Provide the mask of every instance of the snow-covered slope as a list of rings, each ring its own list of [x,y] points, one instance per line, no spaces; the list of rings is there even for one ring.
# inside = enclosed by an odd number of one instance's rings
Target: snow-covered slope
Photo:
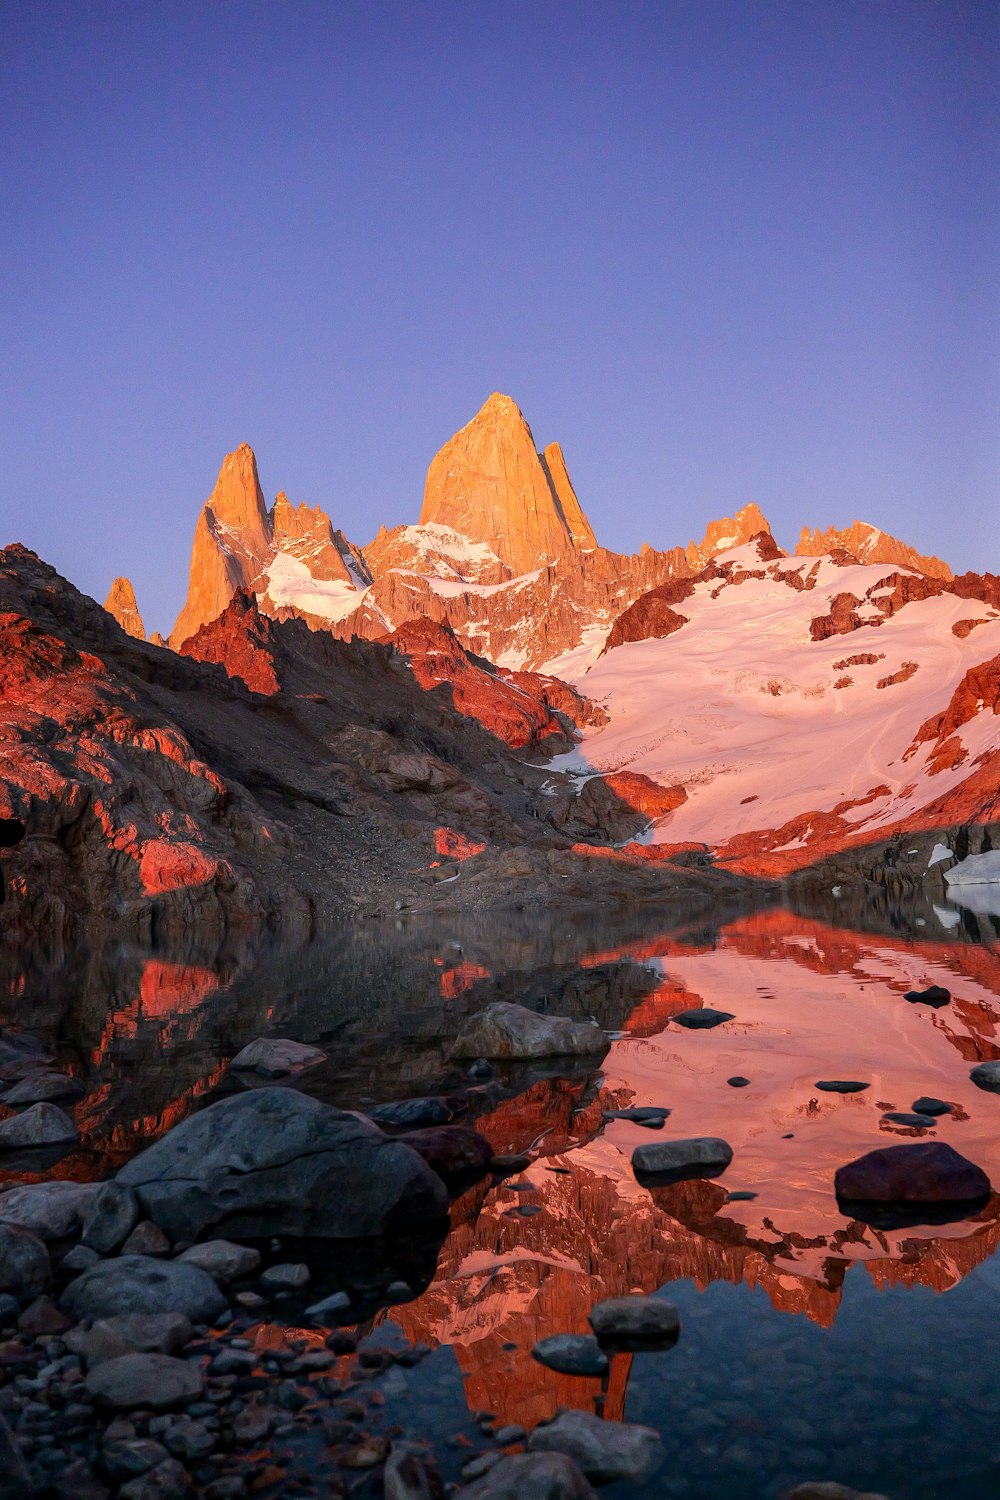
[[[842,566],[828,558],[764,558],[756,541],[720,555],[687,597],[671,606],[685,622],[664,638],[629,641],[608,651],[572,680],[610,713],[610,723],[586,734],[580,746],[555,764],[581,771],[637,771],[665,784],[684,783],[689,800],[650,831],[651,842],[703,841],[716,846],[737,834],[780,827],[807,812],[833,813],[853,830],[869,832],[904,819],[968,778],[980,755],[1000,747],[1000,720],[988,705],[955,731],[958,741],[943,758],[936,736],[913,745],[920,727],[945,709],[969,668],[1000,654],[1000,613],[977,599],[960,598],[908,569],[892,565]],[[781,848],[808,847],[816,831],[805,825]]]

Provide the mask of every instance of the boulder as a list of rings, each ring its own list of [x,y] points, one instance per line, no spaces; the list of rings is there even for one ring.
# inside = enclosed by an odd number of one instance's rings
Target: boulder
[[[14,1225],[0,1223],[0,1293],[9,1293],[23,1303],[31,1300],[46,1289],[51,1279],[51,1267],[48,1253],[41,1239],[26,1229]]]
[[[535,1428],[528,1441],[529,1452],[560,1452],[572,1459],[587,1478],[599,1484],[623,1480],[638,1481],[652,1473],[662,1461],[663,1451],[659,1434],[652,1428],[625,1422],[611,1422],[580,1410],[561,1410],[552,1421]]]
[[[493,1158],[493,1148],[485,1137],[467,1127],[446,1125],[427,1129],[409,1131],[405,1138],[406,1142],[448,1186],[466,1184],[471,1176],[481,1175],[487,1171]]]
[[[214,1281],[201,1268],[176,1261],[162,1261],[137,1255],[99,1262],[70,1283],[59,1300],[62,1308],[76,1318],[100,1319],[127,1313],[181,1313],[193,1323],[210,1323],[225,1311],[227,1304]]]
[[[128,1481],[118,1491],[117,1500],[185,1500],[193,1494],[187,1471],[177,1459],[169,1457],[146,1472]]]
[[[170,1241],[159,1227],[150,1220],[143,1220],[136,1225],[121,1247],[120,1254],[124,1256],[136,1255],[157,1257],[169,1255],[171,1248]]]
[[[176,1313],[133,1313],[116,1315],[95,1321],[89,1329],[77,1328],[67,1334],[65,1341],[71,1352],[80,1356],[89,1367],[129,1353],[146,1352],[173,1354],[190,1342],[194,1335],[193,1326],[187,1317]]]
[[[973,1067],[970,1072],[971,1081],[978,1087],[986,1091],[1000,1093],[1000,1059],[985,1062]]]
[[[0,1150],[20,1149],[75,1142],[79,1140],[79,1132],[73,1120],[57,1105],[41,1102],[0,1123]]]
[[[670,1109],[650,1106],[634,1106],[615,1110],[606,1110],[602,1112],[602,1118],[607,1121],[622,1119],[642,1126],[646,1128],[661,1129],[666,1119],[671,1113]]]
[[[195,1265],[206,1272],[218,1285],[226,1285],[252,1273],[260,1264],[261,1256],[258,1250],[221,1239],[216,1239],[198,1244],[183,1252],[177,1259],[182,1263]]]
[[[933,985],[922,991],[913,990],[906,992],[904,998],[912,1004],[925,1004],[935,1008],[939,1008],[949,1003],[951,998],[950,991],[941,986]]]
[[[676,1023],[688,1029],[710,1029],[734,1019],[734,1014],[707,1007],[696,1007],[672,1015],[670,1019]]]
[[[655,1179],[658,1185],[696,1178],[713,1178],[725,1171],[733,1157],[732,1148],[721,1138],[692,1138],[683,1140],[652,1143],[636,1147],[632,1155],[632,1166],[637,1179]]]
[[[1,1101],[10,1108],[42,1102],[77,1099],[83,1095],[82,1085],[76,1080],[60,1073],[47,1071],[34,1073],[23,1079],[5,1092]]]
[[[410,1130],[447,1124],[455,1115],[466,1108],[465,1100],[430,1097],[395,1101],[376,1106],[367,1111],[368,1116],[381,1128]]]
[[[679,1316],[675,1307],[664,1299],[641,1295],[632,1295],[604,1300],[593,1307],[589,1316],[590,1324],[602,1347],[622,1351],[637,1351],[669,1348],[678,1340],[680,1329]]]
[[[593,1488],[572,1459],[560,1452],[540,1453],[536,1452],[501,1458],[484,1477],[470,1485],[459,1487],[454,1500],[597,1500]]]
[[[116,1180],[135,1191],[146,1214],[174,1240],[197,1238],[223,1225],[235,1237],[290,1235],[337,1239],[363,1238],[445,1217],[449,1200],[440,1179],[407,1143],[387,1137],[371,1122],[324,1104],[287,1087],[265,1087],[220,1100],[185,1120],[121,1169]]]
[[[110,1255],[123,1244],[138,1222],[140,1211],[138,1200],[130,1188],[111,1180],[100,1185],[82,1224],[82,1238],[84,1245],[103,1255]]]
[[[815,1088],[821,1091],[848,1094],[863,1091],[871,1087],[868,1082],[853,1080],[820,1080],[815,1083]]]
[[[325,1060],[326,1055],[321,1049],[286,1038],[258,1038],[247,1044],[231,1061],[229,1065],[232,1070],[254,1071],[268,1077],[284,1076],[300,1072]]]
[[[932,1142],[899,1145],[875,1150],[838,1169],[835,1176],[835,1189],[839,1199],[857,1202],[888,1203],[919,1203],[923,1204],[969,1202],[982,1198],[991,1192],[990,1181],[984,1171],[943,1142]]]
[[[538,1341],[531,1350],[534,1359],[548,1368],[563,1374],[600,1378],[607,1373],[609,1366],[608,1359],[595,1337],[589,1335],[569,1334],[557,1334]]]
[[[939,1116],[952,1112],[953,1106],[949,1103],[932,1096],[921,1096],[913,1102],[911,1107],[914,1112],[931,1116]]]
[[[578,1055],[591,1056],[604,1055],[608,1046],[606,1035],[594,1022],[575,1022],[566,1017],[543,1015],[516,1004],[499,1001],[489,1005],[469,1020],[449,1050],[449,1056],[455,1058],[525,1059],[550,1056]]]
[[[82,1184],[66,1181],[52,1181],[15,1187],[0,1195],[0,1222],[16,1224],[31,1231],[44,1240],[62,1239],[78,1231],[99,1190],[98,1184]]]
[[[197,1366],[169,1355],[154,1353],[132,1353],[105,1361],[91,1369],[86,1377],[85,1388],[92,1397],[101,1404],[116,1409],[146,1408],[160,1410],[197,1400],[203,1392],[203,1377]]]

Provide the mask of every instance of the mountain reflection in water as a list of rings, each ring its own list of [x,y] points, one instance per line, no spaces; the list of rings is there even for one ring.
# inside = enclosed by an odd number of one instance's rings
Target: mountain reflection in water
[[[532,1150],[534,1160],[517,1183],[482,1181],[457,1200],[432,1283],[414,1300],[383,1314],[415,1341],[448,1348],[462,1376],[466,1404],[530,1428],[563,1404],[656,1423],[647,1388],[633,1390],[636,1364],[657,1375],[667,1401],[670,1374],[696,1355],[700,1316],[718,1305],[745,1330],[759,1324],[762,1349],[777,1337],[760,1310],[762,1296],[777,1314],[803,1315],[828,1344],[810,1344],[814,1363],[858,1332],[857,1307],[864,1306],[873,1348],[891,1309],[895,1329],[912,1331],[911,1378],[920,1385],[920,1327],[948,1331],[947,1313],[929,1313],[923,1297],[955,1287],[994,1255],[1000,1235],[998,1195],[974,1218],[943,1225],[880,1231],[841,1214],[832,1187],[837,1166],[877,1146],[915,1139],[946,1140],[1000,1184],[1000,1100],[969,1082],[971,1065],[1000,1055],[1000,951],[992,918],[965,912],[867,910],[868,932],[836,924],[837,906],[821,916],[771,909],[658,923],[648,911],[608,929],[593,916],[556,925],[508,914],[428,924],[404,920],[338,933],[295,954],[267,949],[159,955],[102,951],[65,966],[22,970],[6,955],[4,1022],[33,1032],[86,1087],[74,1111],[85,1143],[44,1172],[11,1162],[0,1178],[101,1176],[221,1090],[248,1086],[226,1075],[228,1059],[255,1034],[288,1035],[323,1046],[328,1062],[300,1076],[296,1086],[346,1108],[417,1094],[469,1091],[470,1122],[501,1152]],[[593,1015],[612,1035],[601,1066],[547,1063],[498,1069],[494,1081],[474,1087],[445,1054],[464,1019],[497,997],[572,1016]],[[536,1340],[556,1332],[588,1332],[588,1310],[603,1297],[662,1288],[681,1298],[685,1317],[680,1349],[664,1356],[616,1356],[607,1385],[549,1372],[529,1355]],[[722,1178],[647,1190],[631,1174],[630,1153],[640,1142],[718,1134],[732,1145],[735,1159]],[[886,1124],[886,1111],[907,1111],[924,1094],[953,1106],[927,1133]],[[633,1104],[666,1105],[672,1112],[661,1135],[602,1113]],[[686,1030],[670,1018],[699,1005],[732,1012],[735,1019],[711,1030]],[[974,1323],[977,1286],[995,1312],[997,1279],[991,1265],[961,1303]],[[905,992],[934,984],[953,992],[941,1010],[906,1002]],[[733,1331],[746,1365],[732,1379],[766,1381],[768,1369]],[[747,1408],[734,1436],[712,1438],[717,1456],[757,1432]],[[815,1089],[824,1077],[869,1081],[865,1092],[843,1095]],[[647,1492],[699,1496],[712,1490],[661,1481]],[[756,1293],[725,1302],[720,1283]],[[803,1344],[787,1317],[787,1350]]]

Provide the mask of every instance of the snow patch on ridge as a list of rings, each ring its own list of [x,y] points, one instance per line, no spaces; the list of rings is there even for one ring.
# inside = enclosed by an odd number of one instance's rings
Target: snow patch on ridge
[[[358,588],[342,580],[321,580],[314,578],[305,562],[284,552],[278,552],[270,564],[265,576],[267,581],[266,591],[276,608],[289,607],[333,621],[343,620],[357,609],[368,590]]]

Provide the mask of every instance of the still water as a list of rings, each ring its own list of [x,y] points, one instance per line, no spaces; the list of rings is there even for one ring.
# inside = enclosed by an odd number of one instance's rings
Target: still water
[[[772,909],[689,919],[646,912],[608,926],[597,919],[468,918],[429,926],[406,920],[339,933],[294,955],[268,949],[156,954],[108,950],[26,970],[4,958],[2,1019],[51,1045],[85,1090],[73,1108],[85,1145],[56,1160],[5,1160],[2,1181],[102,1177],[193,1109],[235,1086],[226,1062],[253,1035],[287,1035],[323,1046],[328,1062],[300,1076],[296,1086],[345,1108],[424,1094],[462,1094],[469,1105],[460,1122],[476,1125],[498,1152],[531,1151],[532,1163],[516,1182],[480,1182],[455,1202],[447,1238],[400,1254],[385,1276],[404,1274],[418,1294],[402,1305],[369,1307],[378,1337],[427,1343],[434,1351],[420,1366],[385,1377],[385,1419],[432,1437],[447,1478],[456,1478],[474,1411],[529,1428],[568,1405],[658,1428],[666,1462],[645,1485],[610,1485],[608,1496],[770,1500],[804,1479],[831,1479],[905,1500],[1000,1494],[1000,1359],[992,1331],[1000,1314],[1000,1198],[964,1222],[884,1231],[844,1217],[832,1191],[836,1166],[882,1144],[934,1137],[948,1142],[1000,1184],[1000,1099],[970,1083],[972,1065],[1000,1055],[1000,952],[994,918],[929,907],[852,914],[836,904],[821,914]],[[599,1021],[610,1037],[601,1065],[511,1067],[476,1086],[447,1057],[448,1044],[469,1015],[496,997]],[[556,1374],[530,1358],[536,1340],[558,1332],[586,1332],[593,1302],[634,1290],[664,1295],[681,1311],[681,1341],[667,1353],[615,1357],[606,1383]],[[630,1153],[640,1142],[697,1135],[723,1135],[735,1156],[722,1178],[647,1190],[631,1174]],[[884,1120],[926,1095],[952,1105],[926,1133]],[[602,1115],[633,1103],[672,1110],[661,1135]],[[712,1030],[686,1030],[670,1018],[702,1005],[734,1014]],[[905,1001],[906,991],[944,985],[953,1000],[939,1010]],[[823,1093],[819,1079],[865,1080],[863,1093]],[[326,1267],[327,1285],[351,1285],[352,1268],[346,1258]],[[254,1335],[263,1346],[281,1334],[266,1323]]]

